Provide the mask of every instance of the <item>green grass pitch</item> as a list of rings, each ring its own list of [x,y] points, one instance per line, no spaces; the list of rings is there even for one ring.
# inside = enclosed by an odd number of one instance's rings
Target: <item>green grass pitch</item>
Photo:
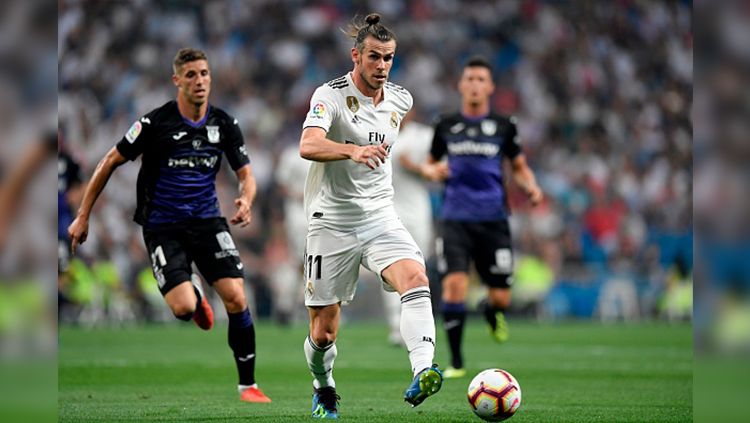
[[[690,326],[658,324],[608,325],[586,322],[545,324],[511,321],[511,340],[500,346],[491,340],[484,324],[476,319],[467,326],[464,348],[469,374],[463,379],[446,380],[441,391],[413,410],[402,400],[402,392],[411,380],[407,351],[390,346],[386,341],[386,324],[353,322],[342,325],[337,343],[338,353],[334,373],[340,399],[340,421],[361,422],[480,422],[466,402],[466,390],[471,377],[482,369],[496,367],[507,369],[518,379],[524,396],[521,407],[511,422],[691,422],[693,418],[692,399],[692,338]],[[226,327],[218,326],[206,333],[188,324],[125,328],[87,329],[60,327],[58,412],[60,422],[120,422],[143,421],[199,422],[298,422],[310,420],[311,382],[302,351],[306,325],[285,329],[264,321],[256,322],[258,338],[257,376],[261,387],[273,400],[273,404],[248,404],[238,401],[235,369],[226,341]],[[447,345],[439,328],[436,361],[443,367],[448,364]]]

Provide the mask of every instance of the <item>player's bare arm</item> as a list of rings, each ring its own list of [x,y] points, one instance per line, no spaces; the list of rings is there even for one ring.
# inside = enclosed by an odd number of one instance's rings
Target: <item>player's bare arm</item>
[[[533,206],[540,204],[543,198],[543,194],[537,183],[533,172],[528,165],[524,154],[520,154],[511,161],[512,174],[515,182],[525,193],[531,202]]]
[[[252,172],[251,166],[249,164],[237,169],[236,174],[239,180],[239,197],[234,200],[235,205],[237,208],[235,215],[231,218],[230,222],[235,225],[239,224],[243,228],[250,224],[252,219],[251,209],[256,193],[256,182]]]
[[[312,127],[308,127],[303,130],[300,141],[300,154],[302,158],[314,161],[323,162],[350,159],[357,163],[365,164],[371,169],[375,169],[385,162],[387,155],[387,144],[364,146],[359,146],[351,144],[343,144],[332,141],[326,138],[326,133],[322,128]]]
[[[450,173],[447,162],[437,162],[432,155],[429,155],[426,163],[419,165],[418,172],[424,179],[431,181],[442,181],[448,178]]]
[[[88,232],[88,222],[91,211],[98,197],[106,185],[111,175],[115,169],[127,161],[127,160],[114,146],[97,165],[92,177],[85,190],[81,204],[75,219],[68,228],[68,234],[71,240],[71,251],[75,255],[77,245],[85,242]]]
[[[407,171],[428,180],[434,181],[438,181],[446,179],[448,175],[448,168],[447,163],[437,163],[432,156],[428,156],[428,163],[421,163],[413,161],[411,158],[404,154],[399,156],[398,162],[401,167]]]

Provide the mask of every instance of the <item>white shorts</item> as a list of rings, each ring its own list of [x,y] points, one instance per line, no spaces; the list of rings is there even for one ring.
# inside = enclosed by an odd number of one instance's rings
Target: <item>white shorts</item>
[[[404,259],[412,259],[424,265],[423,255],[416,243],[400,220],[393,220],[356,231],[341,231],[320,226],[310,228],[307,237],[304,275],[305,279],[305,306],[322,306],[340,303],[347,303],[353,300],[359,275],[360,264],[375,273],[382,279],[382,271],[395,262]]]

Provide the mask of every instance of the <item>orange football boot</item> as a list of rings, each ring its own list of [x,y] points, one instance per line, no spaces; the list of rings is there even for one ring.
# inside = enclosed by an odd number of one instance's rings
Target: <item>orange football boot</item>
[[[213,327],[214,323],[214,317],[213,310],[204,296],[201,300],[201,302],[198,308],[195,312],[193,316],[193,320],[197,326],[204,330],[209,330]]]
[[[255,387],[249,387],[242,392],[240,398],[241,401],[255,403],[272,403],[271,399],[266,396],[259,388]]]

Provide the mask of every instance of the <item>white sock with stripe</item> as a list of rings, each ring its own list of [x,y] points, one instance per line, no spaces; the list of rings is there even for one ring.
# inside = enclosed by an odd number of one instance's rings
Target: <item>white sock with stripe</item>
[[[308,335],[304,342],[304,350],[310,372],[314,378],[313,385],[316,389],[329,386],[335,388],[335,382],[332,375],[333,366],[337,353],[337,349],[335,343],[333,343],[324,348],[319,347]]]
[[[401,297],[401,313],[400,328],[402,337],[409,352],[409,358],[414,376],[425,368],[432,366],[435,352],[435,340],[436,334],[434,318],[432,313],[431,298],[429,287],[421,286],[406,291]]]

